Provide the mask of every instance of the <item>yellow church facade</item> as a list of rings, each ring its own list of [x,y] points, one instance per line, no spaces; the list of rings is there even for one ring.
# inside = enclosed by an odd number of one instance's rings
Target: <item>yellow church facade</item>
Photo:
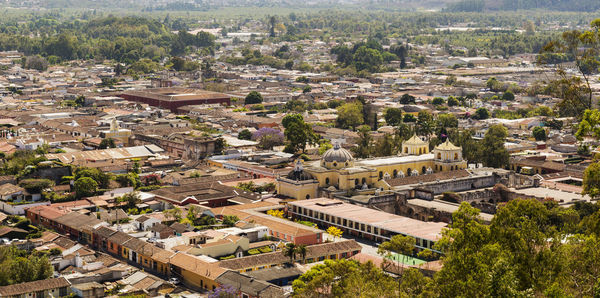
[[[430,153],[428,143],[414,136],[403,144],[400,155],[385,157],[355,160],[349,152],[338,145],[326,152],[320,161],[314,161],[303,164],[298,161],[293,171],[285,177],[277,178],[277,190],[279,194],[297,199],[305,199],[314,198],[319,195],[319,189],[326,189],[330,191],[343,191],[355,189],[366,189],[373,188],[378,181],[409,176],[427,175],[435,172],[465,169],[467,165],[466,161],[462,159],[462,148],[453,145],[448,141],[438,146]]]

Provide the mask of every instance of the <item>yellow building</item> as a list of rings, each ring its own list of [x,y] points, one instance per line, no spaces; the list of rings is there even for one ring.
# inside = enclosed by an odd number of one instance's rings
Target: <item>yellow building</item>
[[[120,128],[120,127],[117,122],[116,118],[113,118],[110,125],[110,129],[106,130],[100,131],[100,136],[103,138],[110,138],[114,140],[119,141],[124,144],[127,145],[129,144],[129,140],[132,134],[131,130],[127,129]]]
[[[400,155],[394,156],[356,160],[352,156],[352,154],[337,144],[323,155],[320,161],[308,162],[304,165],[298,160],[293,170],[285,177],[278,177],[277,182],[277,188],[278,194],[298,199],[308,199],[318,197],[320,188],[330,191],[341,191],[355,189],[372,189],[379,180],[431,174],[435,172],[465,169],[467,165],[466,161],[462,159],[462,149],[452,144],[448,141],[438,146],[430,153],[428,143],[415,136],[403,143]]]

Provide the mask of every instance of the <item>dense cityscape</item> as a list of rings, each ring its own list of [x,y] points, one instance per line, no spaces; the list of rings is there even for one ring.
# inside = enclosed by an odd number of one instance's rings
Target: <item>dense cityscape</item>
[[[0,297],[600,297],[600,179],[600,2],[583,0],[423,0],[324,1],[270,0],[150,0],[138,1],[0,0]]]

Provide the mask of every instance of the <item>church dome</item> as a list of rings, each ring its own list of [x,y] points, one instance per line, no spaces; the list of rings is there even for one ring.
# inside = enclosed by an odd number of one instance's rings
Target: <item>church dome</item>
[[[333,162],[343,163],[354,160],[350,152],[345,149],[340,147],[339,144],[335,144],[333,148],[326,151],[323,155],[322,160],[327,163],[332,162]]]

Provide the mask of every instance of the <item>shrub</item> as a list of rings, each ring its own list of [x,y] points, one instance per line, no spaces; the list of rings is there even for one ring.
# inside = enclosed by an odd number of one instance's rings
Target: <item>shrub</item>
[[[248,252],[249,255],[256,255],[262,253],[257,249],[250,249]]]
[[[272,252],[272,249],[270,247],[266,246],[264,247],[262,247],[258,249],[261,253],[267,253]]]

